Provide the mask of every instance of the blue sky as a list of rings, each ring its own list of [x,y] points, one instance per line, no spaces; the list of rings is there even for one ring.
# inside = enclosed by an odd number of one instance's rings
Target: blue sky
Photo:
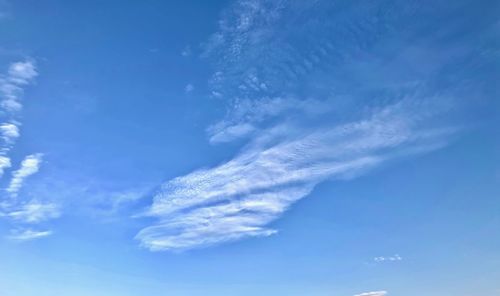
[[[60,295],[85,296],[193,295],[430,296],[500,295],[500,217],[499,118],[500,6],[494,1],[292,1],[278,0],[196,1],[125,1],[0,0],[0,296]]]

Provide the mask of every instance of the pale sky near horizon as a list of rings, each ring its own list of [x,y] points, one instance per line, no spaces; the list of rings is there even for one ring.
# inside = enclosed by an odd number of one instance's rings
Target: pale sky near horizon
[[[422,1],[234,0],[230,1],[0,0],[0,296],[121,296],[166,295],[381,296],[441,296],[500,295],[500,103],[500,4],[495,1]]]

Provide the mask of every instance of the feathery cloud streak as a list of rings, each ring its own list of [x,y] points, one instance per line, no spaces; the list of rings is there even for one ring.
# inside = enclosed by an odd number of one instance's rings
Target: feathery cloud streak
[[[11,211],[7,215],[14,220],[26,223],[37,223],[56,218],[60,217],[60,212],[58,206],[52,203],[44,203],[34,200],[22,205],[16,210]]]
[[[367,292],[355,295],[353,296],[384,296],[388,294],[387,291],[374,291],[372,292]]]
[[[211,169],[197,171],[182,177],[178,177],[164,184],[160,193],[156,196],[148,214],[159,218],[160,222],[156,225],[143,229],[137,236],[145,246],[153,250],[186,249],[229,241],[249,236],[269,236],[277,231],[265,226],[278,217],[293,203],[309,194],[316,184],[328,179],[340,179],[351,178],[395,157],[435,149],[437,144],[444,145],[442,138],[452,133],[450,129],[418,129],[415,119],[410,117],[400,106],[394,106],[373,114],[371,118],[328,128],[299,132],[294,136],[290,136],[288,132],[294,128],[286,125],[276,127],[263,133],[240,154],[226,163]],[[274,143],[281,136],[281,141]]]
[[[18,126],[12,123],[5,123],[0,125],[0,132],[2,136],[6,143],[10,143],[11,142],[15,139],[19,137],[19,130]]]
[[[34,62],[27,60],[26,61],[16,62],[11,64],[8,70],[8,74],[6,76],[0,77],[0,93],[2,97],[1,107],[8,112],[18,112],[23,107],[20,101],[23,91],[23,87],[31,83],[38,74]]]
[[[9,237],[10,239],[18,241],[27,241],[41,238],[49,236],[52,234],[52,231],[39,231],[31,229],[27,229],[23,230],[18,230],[12,231],[11,235]]]
[[[0,135],[3,140],[3,145],[0,146],[0,178],[3,174],[5,169],[11,167],[11,160],[7,155],[13,146],[16,140],[20,135],[19,127],[20,123],[15,120],[17,113],[22,107],[21,101],[23,92],[23,87],[33,82],[34,78],[38,75],[35,64],[32,60],[24,60],[26,61],[15,62],[10,65],[6,75],[0,75],[0,104],[3,110],[3,117],[7,117],[7,122],[0,123]],[[36,154],[27,157],[23,163],[21,169],[15,173],[7,190],[11,195],[16,195],[21,185],[24,178],[28,175],[38,172],[38,159],[42,155]]]
[[[406,40],[412,32],[407,32],[409,16],[421,13],[418,6],[391,0],[385,5],[376,2],[343,7],[329,1],[317,1],[313,3],[257,0],[242,0],[235,3],[219,21],[220,28],[205,45],[204,56],[213,63],[215,70],[210,80],[211,95],[228,102],[227,116],[207,129],[210,143],[217,144],[238,140],[245,141],[241,151],[228,161],[208,169],[201,169],[166,182],[155,196],[146,215],[157,218],[157,222],[136,234],[142,245],[152,250],[182,250],[207,246],[248,237],[268,236],[277,232],[269,224],[283,214],[293,203],[309,194],[318,183],[328,180],[353,178],[387,162],[402,157],[431,151],[445,146],[458,129],[443,116],[456,105],[453,86],[442,83],[439,91],[433,86],[448,74],[442,71],[421,75],[407,70],[414,60],[411,56],[406,59],[399,56],[408,44],[393,45],[394,40]],[[453,60],[446,57],[434,64],[434,68],[445,69]]]
[[[18,170],[13,173],[13,177],[10,182],[6,190],[8,192],[13,196],[17,196],[18,192],[21,188],[25,179],[30,176],[38,172],[42,159],[42,154],[38,153],[38,154],[29,155],[22,161],[21,166]]]
[[[34,79],[38,74],[35,63],[29,59],[25,61],[15,62],[10,65],[6,75],[0,75],[0,106],[3,112],[3,117],[7,117],[7,121],[0,124],[0,135],[3,140],[3,142],[0,148],[0,177],[2,176],[5,170],[11,166],[11,161],[7,154],[13,146],[16,139],[20,136],[19,123],[15,120],[17,113],[22,107],[21,101],[24,90],[22,88],[33,82]]]
[[[375,257],[373,260],[376,262],[393,261],[402,261],[403,259],[402,257],[397,254],[396,255],[387,257],[379,256],[380,257]]]
[[[20,137],[20,133],[19,129],[20,123],[16,120],[18,113],[22,108],[22,96],[24,91],[24,87],[32,83],[38,74],[34,60],[28,59],[24,61],[15,62],[10,65],[6,74],[0,77],[0,105],[2,109],[2,115],[6,121],[0,124],[0,136],[3,142],[0,148],[0,177],[4,174],[4,170],[11,167],[11,161],[8,154],[14,146],[16,139]],[[32,175],[38,172],[41,164],[43,155],[39,152],[25,157],[21,163],[20,168],[13,172],[8,186],[5,190],[11,198],[3,201],[0,205],[0,217],[4,217],[9,219],[16,224],[37,224],[60,216],[59,207],[53,203],[34,200],[27,201],[17,196],[27,178]],[[51,234],[51,231],[41,231],[30,229],[15,229],[9,237],[10,239],[22,241],[35,239],[45,237]]]

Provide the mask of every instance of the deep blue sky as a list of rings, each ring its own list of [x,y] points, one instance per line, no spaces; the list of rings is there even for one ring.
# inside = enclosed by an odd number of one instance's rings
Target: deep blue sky
[[[425,296],[500,295],[500,199],[500,114],[498,81],[500,77],[500,6],[494,1],[293,1],[249,0],[227,1],[124,1],[0,0],[0,296],[62,295],[81,296],[197,295]]]

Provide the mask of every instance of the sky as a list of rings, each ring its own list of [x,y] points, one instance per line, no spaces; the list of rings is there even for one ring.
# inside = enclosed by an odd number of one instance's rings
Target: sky
[[[230,0],[195,1],[0,0],[0,296],[101,296],[186,295],[430,296],[500,295],[500,103],[500,3],[486,0],[426,1]]]

